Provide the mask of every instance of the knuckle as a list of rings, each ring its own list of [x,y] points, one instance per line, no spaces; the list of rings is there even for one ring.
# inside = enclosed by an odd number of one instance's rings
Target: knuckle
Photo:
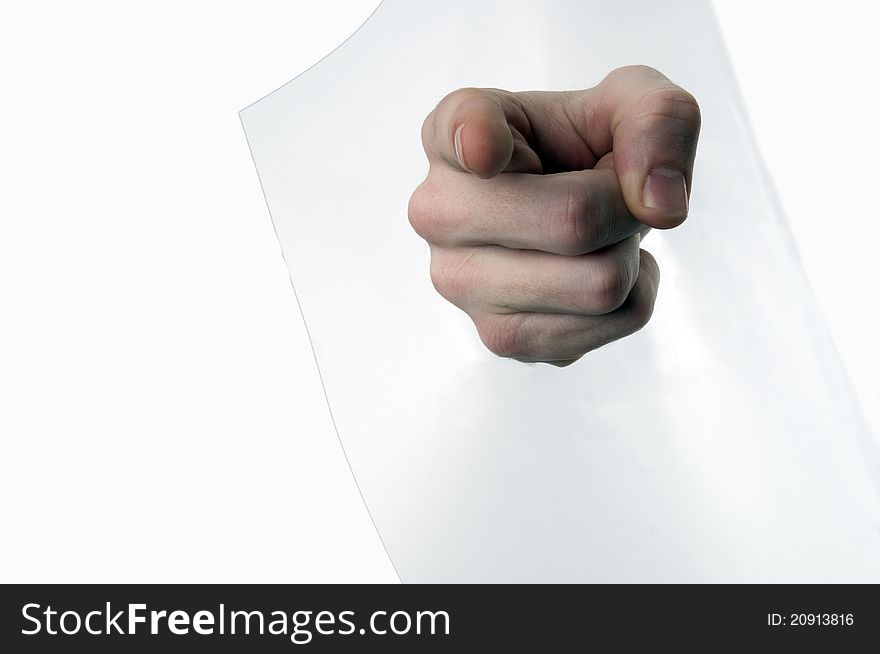
[[[687,91],[673,84],[652,89],[643,96],[638,104],[639,110],[643,115],[681,120],[690,123],[699,123],[701,119],[701,112],[699,104],[695,97]]]
[[[637,331],[646,325],[647,325],[653,315],[654,307],[654,300],[647,298],[643,298],[633,304],[633,316]]]
[[[653,314],[659,286],[659,269],[655,260],[651,254],[646,251],[641,251],[640,258],[639,276],[635,283],[631,298],[632,313],[636,332],[646,325],[650,320]]]
[[[474,253],[462,254],[434,249],[431,255],[430,276],[435,290],[443,297],[455,305],[460,306],[470,294],[475,285],[475,272],[471,262]]]
[[[698,139],[701,126],[701,110],[695,97],[687,91],[677,86],[671,85],[654,89],[645,94],[637,106],[636,120],[648,131],[656,134],[664,140],[664,145],[683,151],[692,149]]]
[[[593,200],[586,185],[576,183],[572,181],[568,183],[566,192],[561,202],[561,207],[557,213],[559,217],[557,221],[559,232],[556,236],[559,252],[565,255],[573,256],[587,253],[593,249],[595,244],[595,235],[594,230],[590,229],[590,217],[593,212]]]
[[[421,133],[420,131],[422,147],[426,154],[431,152],[433,144],[434,123],[435,119],[436,110],[432,110],[426,117],[422,124]]]
[[[524,329],[525,317],[521,314],[510,314],[506,315],[490,314],[474,319],[479,336],[486,347],[494,354],[500,357],[518,359],[531,359],[534,354],[534,344],[530,343]]]
[[[407,213],[410,224],[417,234],[429,242],[436,240],[441,236],[443,223],[439,212],[440,200],[439,195],[434,185],[427,179],[415,189],[409,200]]]
[[[588,295],[584,300],[585,305],[593,307],[602,314],[613,312],[622,306],[626,300],[629,293],[628,273],[626,267],[619,262],[610,262],[591,270],[589,283],[585,285]]]
[[[637,293],[629,307],[629,312],[632,323],[632,332],[636,332],[648,324],[653,314],[654,308],[654,299],[653,294],[643,293]]]

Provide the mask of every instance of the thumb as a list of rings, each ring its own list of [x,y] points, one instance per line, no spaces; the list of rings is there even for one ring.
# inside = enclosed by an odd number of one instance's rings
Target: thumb
[[[598,116],[604,117],[598,131],[611,137],[609,145],[614,154],[614,164],[626,203],[632,214],[641,222],[649,226],[663,229],[677,226],[687,218],[694,163],[701,124],[700,108],[692,95],[676,85],[656,70],[642,65],[613,70],[593,91],[599,99]]]

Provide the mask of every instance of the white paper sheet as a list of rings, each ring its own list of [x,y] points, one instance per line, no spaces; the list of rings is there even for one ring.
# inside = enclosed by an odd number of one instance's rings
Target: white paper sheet
[[[241,113],[245,130],[309,331],[339,436],[376,527],[402,581],[683,582],[880,581],[880,458],[858,408],[809,287],[754,142],[709,3],[679,2],[386,0],[359,31],[320,63]],[[661,285],[653,320],[641,332],[591,353],[565,370],[498,359],[484,349],[468,317],[437,295],[428,278],[428,249],[407,224],[407,200],[428,170],[418,134],[424,117],[448,91],[464,86],[559,90],[593,86],[611,69],[636,62],[654,66],[695,95],[702,105],[703,121],[689,220],[677,230],[651,234],[644,243],[661,265]]]

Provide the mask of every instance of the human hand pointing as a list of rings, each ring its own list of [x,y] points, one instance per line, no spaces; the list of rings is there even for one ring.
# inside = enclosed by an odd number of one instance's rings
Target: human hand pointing
[[[660,275],[654,258],[640,247],[641,236],[650,228],[670,229],[685,221],[701,120],[699,107],[693,96],[650,67],[634,66],[614,70],[600,84],[587,90],[552,92],[511,92],[498,89],[463,88],[448,94],[427,117],[422,128],[422,142],[430,164],[428,176],[409,199],[409,219],[416,232],[431,244],[431,279],[438,293],[470,315],[484,344],[495,354],[523,361],[569,365],[589,351],[639,330],[651,318]]]

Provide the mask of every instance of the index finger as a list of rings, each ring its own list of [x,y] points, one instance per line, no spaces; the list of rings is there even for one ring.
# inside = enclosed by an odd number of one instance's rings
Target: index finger
[[[541,160],[528,144],[533,137],[530,122],[514,93],[499,89],[461,88],[447,95],[428,116],[422,128],[422,143],[430,162],[448,166],[456,170],[472,173],[482,178],[491,178],[502,172],[542,172]]]

